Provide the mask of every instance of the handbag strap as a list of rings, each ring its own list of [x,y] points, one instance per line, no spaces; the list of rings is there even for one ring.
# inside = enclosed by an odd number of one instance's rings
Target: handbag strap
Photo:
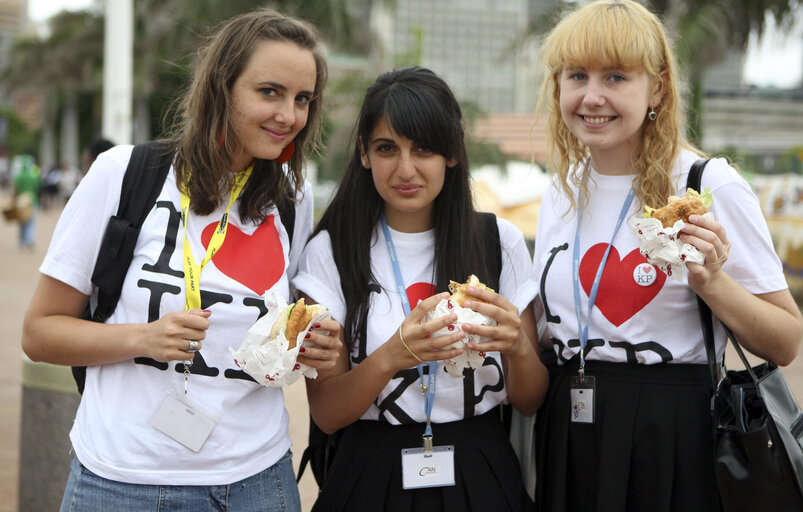
[[[719,373],[717,365],[713,328],[713,315],[711,309],[698,294],[697,297],[698,309],[704,338],[706,353],[712,381],[713,388],[716,389],[719,379]],[[687,181],[687,188],[691,188],[699,193],[701,186],[702,173],[709,159],[702,159],[695,162],[691,167]],[[728,326],[723,323],[721,323],[727,335],[748,372],[753,381],[757,383],[758,379],[747,359],[735,336]]]
[[[703,300],[698,294],[696,296],[701,324],[712,384],[715,389],[718,382],[718,372],[714,339],[713,320],[713,316],[709,306]],[[700,193],[702,174],[709,159],[700,159],[693,164],[690,170],[685,188],[690,188]]]

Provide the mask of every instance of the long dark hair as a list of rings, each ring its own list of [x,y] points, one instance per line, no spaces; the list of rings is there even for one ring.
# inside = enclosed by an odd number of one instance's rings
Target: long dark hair
[[[239,208],[240,218],[260,221],[270,206],[278,204],[287,192],[289,181],[296,194],[302,189],[302,165],[307,144],[314,152],[321,148],[321,119],[322,95],[327,79],[327,66],[319,47],[315,29],[303,21],[285,16],[271,9],[262,8],[235,17],[223,23],[200,51],[192,82],[186,94],[175,107],[179,114],[171,136],[176,157],[175,164],[179,186],[185,186],[192,200],[193,211],[202,214],[211,213],[221,201],[223,192],[228,192],[234,175],[230,172],[234,152],[238,150],[233,126],[230,120],[232,109],[231,91],[256,47],[262,41],[291,42],[312,53],[316,64],[316,84],[309,106],[307,123],[295,137],[295,152],[287,163],[291,172],[286,177],[281,165],[274,161],[257,159],[254,164],[254,170],[242,195]],[[226,134],[223,145],[220,144],[221,134]]]
[[[429,148],[457,164],[447,168],[443,188],[434,201],[433,215],[435,235],[435,282],[437,291],[446,291],[449,280],[463,281],[473,272],[484,282],[488,280],[483,243],[484,236],[473,204],[461,109],[448,85],[432,71],[418,67],[410,67],[383,73],[367,91],[357,120],[353,153],[335,194],[313,233],[328,231],[346,303],[345,338],[348,346],[353,348],[365,326],[370,294],[377,280],[370,270],[370,248],[373,231],[384,209],[384,202],[375,188],[371,172],[361,164],[360,143],[366,148],[376,123],[388,121],[397,134]]]

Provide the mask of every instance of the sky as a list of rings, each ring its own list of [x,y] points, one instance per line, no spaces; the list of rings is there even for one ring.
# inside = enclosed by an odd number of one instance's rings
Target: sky
[[[770,17],[767,31],[761,41],[752,40],[748,49],[744,77],[747,83],[759,86],[775,86],[781,88],[795,87],[803,82],[803,3],[797,13],[797,22],[789,36],[784,36],[777,31]],[[42,21],[62,10],[73,10],[85,8],[94,4],[97,0],[28,0],[29,14],[33,21]]]

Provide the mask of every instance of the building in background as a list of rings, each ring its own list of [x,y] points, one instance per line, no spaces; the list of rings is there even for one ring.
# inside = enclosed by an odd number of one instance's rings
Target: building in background
[[[705,94],[702,104],[702,116],[703,122],[702,145],[704,150],[714,153],[725,153],[750,157],[748,171],[763,173],[781,173],[801,170],[786,167],[795,165],[794,159],[783,158],[793,149],[803,147],[803,84],[787,89],[749,86],[744,79],[745,54],[730,51],[723,60],[710,68],[706,74],[703,82]]]
[[[558,0],[461,0],[398,0],[391,2],[378,0],[373,3],[370,24],[379,41],[381,60],[389,67],[399,55],[414,55],[419,58],[420,65],[432,69],[448,82],[461,102],[476,104],[483,112],[531,112],[534,106],[535,71],[537,67],[532,53],[526,50],[518,52],[517,39],[525,29],[534,10],[554,3]]]

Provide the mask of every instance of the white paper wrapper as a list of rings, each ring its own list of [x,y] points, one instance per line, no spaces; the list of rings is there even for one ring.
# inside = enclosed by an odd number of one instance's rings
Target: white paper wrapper
[[[639,242],[640,251],[650,264],[654,265],[670,277],[679,281],[683,279],[686,262],[703,264],[705,260],[705,255],[692,245],[684,243],[679,239],[678,234],[686,224],[681,220],[677,221],[671,228],[664,228],[660,220],[653,218],[640,218],[633,223],[633,230]],[[709,212],[702,216],[713,219],[713,214]]]
[[[298,334],[296,348],[288,350],[289,342],[281,332],[277,338],[271,339],[269,336],[272,326],[288,304],[283,297],[273,292],[266,292],[264,300],[269,312],[252,325],[239,348],[235,350],[229,347],[231,353],[237,366],[263,385],[270,387],[281,387],[293,384],[301,375],[313,379],[317,377],[317,370],[301,363],[295,371],[296,360],[301,346],[316,346],[303,338],[314,323],[329,319],[330,315],[327,309],[315,316],[303,331]]]
[[[443,299],[426,315],[424,322],[452,313],[457,315],[457,321],[453,324],[433,333],[433,337],[450,334],[457,329],[462,330],[462,324],[467,323],[477,325],[496,326],[496,321],[471,309],[462,307],[450,299]],[[463,377],[463,368],[478,368],[482,366],[486,353],[466,349],[465,344],[469,342],[479,343],[490,339],[474,334],[466,333],[465,337],[450,346],[452,348],[463,348],[463,352],[459,355],[444,361],[446,372],[455,377]]]

